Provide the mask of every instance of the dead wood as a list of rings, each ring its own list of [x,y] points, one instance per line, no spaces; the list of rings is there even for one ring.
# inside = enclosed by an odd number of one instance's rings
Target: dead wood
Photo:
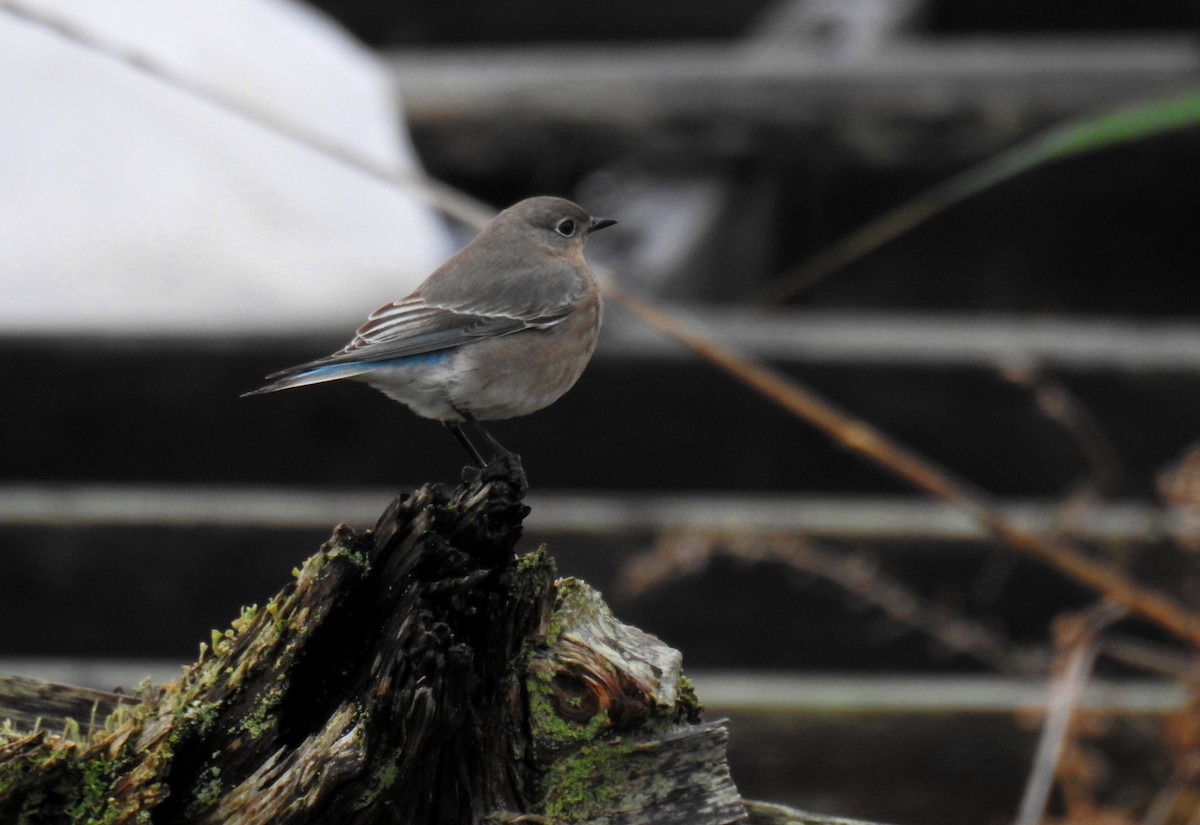
[[[499,462],[450,493],[433,484],[394,500],[371,531],[359,534],[344,525],[296,571],[294,580],[262,607],[252,607],[201,647],[201,656],[178,680],[128,697],[9,678],[0,686],[0,821],[30,823],[88,822],[169,825],[200,823],[476,823],[480,822],[725,823],[746,816],[725,762],[726,724],[702,721],[700,706],[680,668],[680,655],[652,636],[616,621],[597,593],[577,580],[556,580],[553,562],[542,549],[517,558],[514,551],[527,510],[510,468]]]

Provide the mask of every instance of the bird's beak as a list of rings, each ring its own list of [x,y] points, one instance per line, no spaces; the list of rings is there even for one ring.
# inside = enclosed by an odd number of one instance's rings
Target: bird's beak
[[[589,233],[597,231],[601,229],[615,225],[618,221],[611,219],[596,219],[598,220],[593,220],[589,229]]]

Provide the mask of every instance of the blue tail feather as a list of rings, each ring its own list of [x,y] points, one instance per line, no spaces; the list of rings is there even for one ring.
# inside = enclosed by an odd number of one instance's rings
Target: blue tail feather
[[[406,366],[433,365],[447,358],[453,353],[451,349],[378,361],[362,362],[346,362],[327,364],[306,369],[302,366],[278,375],[275,380],[260,388],[243,394],[250,395],[265,393],[357,376],[382,368]]]

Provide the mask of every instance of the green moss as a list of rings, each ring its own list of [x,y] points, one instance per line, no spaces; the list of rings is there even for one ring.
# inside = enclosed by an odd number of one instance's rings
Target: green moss
[[[374,773],[367,788],[352,805],[352,810],[361,810],[373,805],[378,798],[385,792],[391,789],[395,783],[399,769],[397,759],[389,759]]]
[[[119,821],[137,823],[149,821],[149,815],[135,819],[135,811],[123,807],[111,794],[113,785],[129,767],[125,755],[111,760],[98,753],[86,751],[55,737],[43,741],[42,759],[30,758],[8,763],[0,771],[0,799],[11,794],[20,800],[20,808],[8,812],[15,814],[15,823],[48,821],[108,825]],[[28,779],[33,788],[22,789]]]
[[[583,746],[573,753],[553,762],[543,776],[541,786],[541,814],[551,823],[581,822],[596,818],[610,810],[621,795],[628,766],[628,760],[634,749],[634,741],[618,739]]]
[[[535,751],[555,755],[539,781],[540,812],[551,823],[584,821],[601,814],[619,798],[626,765],[624,761],[633,750],[633,742],[619,739],[603,740],[611,724],[605,712],[598,712],[585,722],[573,722],[560,716],[555,710],[552,672],[531,655],[526,683],[531,733]]]
[[[548,559],[548,553],[547,546],[543,544],[534,550],[518,558],[516,566],[518,573],[523,574],[542,570],[546,566]]]
[[[110,734],[121,728],[131,724],[135,717],[136,706],[128,704],[120,704],[104,719],[103,726],[103,731]]]
[[[258,606],[253,604],[242,608],[239,617],[234,620],[231,624],[234,631],[239,634],[244,632],[250,627],[257,615],[258,611]]]
[[[556,581],[554,610],[544,622],[542,639],[532,641],[526,653],[525,681],[533,759],[541,768],[535,791],[534,809],[550,824],[603,820],[624,806],[637,802],[631,798],[630,773],[638,768],[637,738],[657,730],[670,730],[682,723],[698,723],[703,708],[689,679],[681,676],[673,707],[649,707],[649,716],[637,722],[636,735],[616,735],[606,712],[602,711],[588,719],[575,722],[565,717],[578,716],[581,707],[589,707],[587,697],[555,689],[555,673],[571,678],[570,667],[558,658],[564,652],[563,635],[576,627],[601,626],[614,620],[598,594],[584,582],[569,578]],[[656,788],[654,778],[640,777],[637,794],[667,796],[674,790],[670,787]],[[610,667],[604,660],[592,666]]]
[[[193,789],[191,801],[185,809],[185,817],[190,819],[195,817],[211,808],[222,796],[222,783],[220,777],[220,769],[216,766],[208,766],[200,775]]]
[[[118,765],[122,763],[96,758],[83,763],[77,776],[79,781],[75,786],[79,795],[74,803],[64,807],[64,813],[73,822],[85,822],[91,825],[105,825],[118,821],[122,813],[122,808],[109,794],[114,780],[120,775]]]
[[[197,735],[202,736],[207,734],[214,727],[220,712],[220,704],[216,702],[202,702],[198,699],[194,699],[181,709],[176,717]],[[177,726],[171,736],[175,736],[180,732]]]
[[[21,759],[17,760],[6,761],[0,765],[0,798],[11,796],[22,783],[24,779],[32,770],[32,766],[28,760]]]
[[[676,722],[685,721],[692,724],[696,724],[703,721],[704,706],[695,691],[693,682],[685,675],[681,674],[679,679],[676,698],[674,718]]]
[[[354,550],[343,545],[339,545],[327,553],[329,559],[344,558],[364,573],[369,572],[370,568],[369,558],[365,552]]]
[[[541,750],[556,750],[569,745],[592,742],[610,726],[607,715],[600,711],[583,724],[564,719],[555,711],[550,674],[538,669],[531,669],[526,685],[529,707],[530,728],[535,747]]]
[[[130,825],[149,825],[150,810],[142,810],[145,795],[118,800],[114,794],[115,785],[126,780],[135,764],[148,757],[134,746],[134,738],[127,735],[113,737],[118,729],[132,730],[140,728],[148,713],[147,705],[121,705],[114,713],[103,719],[92,718],[84,731],[77,725],[68,723],[63,736],[48,730],[37,736],[22,731],[17,738],[28,740],[26,757],[0,763],[0,799],[5,799],[3,822],[8,823],[54,822],[105,825],[120,822]],[[155,793],[156,783],[150,782],[145,787],[149,794]],[[9,727],[9,734],[18,733]]]
[[[73,718],[69,717],[64,720],[62,729],[59,735],[65,740],[73,742],[79,742],[83,741],[82,731],[78,721]]]
[[[5,718],[0,723],[0,745],[22,738],[27,734],[17,730],[10,719]]]
[[[246,733],[251,739],[257,739],[274,729],[277,720],[276,711],[284,695],[282,689],[276,688],[263,695],[257,703],[253,711],[245,716],[238,725],[237,730]]]
[[[285,623],[279,608],[279,602],[277,598],[269,601],[266,606],[266,612],[271,617],[272,623],[272,628],[275,634],[276,638],[282,636],[285,628]]]

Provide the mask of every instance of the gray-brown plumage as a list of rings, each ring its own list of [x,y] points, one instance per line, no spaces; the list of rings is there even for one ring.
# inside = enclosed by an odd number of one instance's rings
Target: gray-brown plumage
[[[409,296],[375,310],[345,347],[332,355],[267,376],[270,382],[247,396],[347,378],[365,382],[424,417],[444,422],[480,465],[483,458],[460,428],[463,421],[498,420],[526,415],[550,405],[574,385],[591,358],[601,321],[599,286],[582,253],[587,235],[616,222],[594,219],[578,205],[557,197],[535,197],[520,202],[498,214],[472,242],[440,266]],[[482,428],[495,449],[508,453]]]

